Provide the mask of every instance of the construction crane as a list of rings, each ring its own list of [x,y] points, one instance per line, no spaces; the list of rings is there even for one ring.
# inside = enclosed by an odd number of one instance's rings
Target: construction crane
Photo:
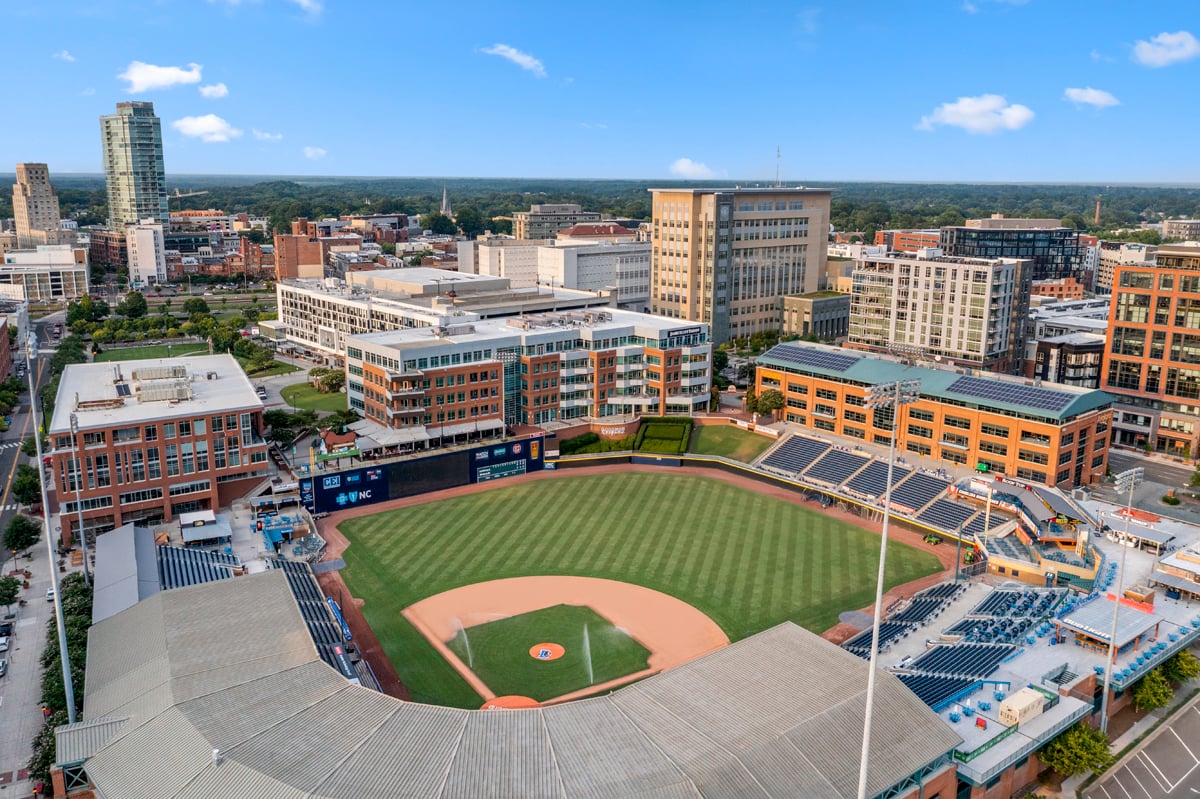
[[[183,192],[178,188],[176,188],[173,193],[168,194],[168,199],[180,199],[209,194],[208,190],[200,191],[195,191]]]

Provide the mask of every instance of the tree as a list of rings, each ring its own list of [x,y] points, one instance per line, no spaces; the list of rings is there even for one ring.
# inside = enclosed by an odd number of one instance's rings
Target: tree
[[[37,442],[34,436],[31,435],[26,438],[22,444],[22,453],[29,457],[36,457],[37,453]]]
[[[22,585],[21,581],[14,576],[7,576],[0,579],[0,605],[4,605],[7,613],[13,603],[17,602]]]
[[[1181,650],[1165,662],[1162,666],[1164,674],[1168,680],[1174,683],[1182,683],[1200,676],[1200,661],[1189,650]]]
[[[4,532],[4,544],[5,548],[15,552],[21,552],[35,545],[41,537],[41,526],[27,516],[15,515]]]
[[[394,255],[396,251],[396,245],[392,242],[380,242],[380,247],[383,253],[389,255]]]
[[[208,304],[205,300],[199,297],[191,297],[183,303],[183,311],[190,316],[196,314],[208,314],[210,311]]]
[[[768,389],[761,394],[757,400],[757,412],[761,415],[773,415],[774,412],[784,407],[784,398],[780,391],[773,389]]]
[[[116,312],[129,319],[139,319],[145,316],[148,310],[148,304],[144,296],[141,292],[135,291],[127,294],[125,298],[117,307]]]
[[[746,412],[754,414],[758,412],[758,400],[754,386],[750,385],[745,392],[744,401]]]
[[[458,211],[454,220],[465,236],[472,239],[481,234],[486,230],[487,223],[483,216],[473,207],[462,207]]]
[[[318,391],[322,393],[334,393],[340,391],[345,383],[344,373],[340,371],[331,371],[317,379],[317,385]]]
[[[457,233],[458,229],[453,220],[439,211],[419,217],[422,229],[431,231],[433,234],[444,235],[453,235]]]
[[[728,367],[729,361],[728,353],[723,349],[718,348],[713,351],[712,356],[712,372],[714,375],[718,374]]]
[[[260,245],[266,243],[266,236],[263,231],[255,228],[243,230],[238,233],[243,238],[247,239],[253,243]]]
[[[1069,777],[1086,771],[1103,772],[1113,761],[1109,746],[1107,735],[1081,722],[1063,732],[1043,748],[1039,754],[1040,760],[1063,777]]]
[[[39,503],[41,495],[41,489],[40,476],[36,468],[23,464],[17,466],[16,474],[12,484],[12,495],[22,504],[31,505]]]
[[[1138,709],[1143,711],[1152,710],[1165,706],[1170,703],[1174,696],[1174,692],[1161,667],[1152,670],[1143,677],[1133,688],[1133,700]]]

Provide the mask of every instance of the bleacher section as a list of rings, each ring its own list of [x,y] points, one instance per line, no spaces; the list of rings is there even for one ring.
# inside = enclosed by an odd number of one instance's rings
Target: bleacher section
[[[914,597],[904,610],[896,612],[889,616],[889,621],[922,625],[927,623],[938,616],[946,604],[944,600],[937,598],[928,598]]]
[[[1024,545],[1013,534],[1002,537],[991,537],[986,540],[986,547],[991,554],[1014,560],[1032,563],[1031,557]]]
[[[956,698],[972,690],[978,685],[979,681],[971,678],[910,674],[900,674],[899,679],[936,713],[952,702]]]
[[[965,532],[970,533],[978,537],[983,535],[989,529],[994,530],[1001,525],[1011,521],[1014,518],[1009,515],[999,512],[993,509],[989,521],[988,516],[985,512],[980,511],[977,516],[969,521],[964,528]]]
[[[916,511],[922,508],[948,489],[950,485],[948,481],[920,472],[915,472],[909,478],[899,485],[893,488],[892,497],[893,506],[898,506]]]
[[[1067,594],[1066,589],[998,589],[990,594],[963,618],[945,631],[947,635],[962,636],[963,641],[969,643],[1019,643],[1023,640],[1028,643],[1047,634],[1049,630],[1047,620],[1051,618]],[[1028,634],[1036,626],[1033,634]]]
[[[959,504],[945,499],[938,499],[917,515],[917,519],[948,531],[956,531],[978,512],[976,508]]]
[[[809,467],[805,474],[807,478],[821,481],[835,487],[839,486],[868,463],[869,458],[843,450],[831,449]]]
[[[828,442],[801,436],[794,435],[783,442],[761,462],[763,466],[794,476],[804,471],[818,458],[832,448]]]
[[[846,482],[843,488],[864,496],[874,498],[882,497],[886,491],[888,466],[885,462],[876,460],[871,462],[863,469]],[[892,479],[893,497],[895,496],[895,486],[911,474],[911,470],[898,466],[894,466]]]
[[[1016,654],[1020,650],[1016,645],[973,643],[937,646],[922,654],[908,666],[906,670],[918,674],[950,676],[968,678],[983,679],[992,674],[1005,659]]]
[[[896,623],[889,621],[883,621],[880,625],[879,646],[880,652],[887,652],[892,644],[906,636],[914,629],[914,625],[903,623]],[[869,659],[872,640],[872,629],[868,628],[841,644],[843,648],[865,659]]]
[[[200,584],[233,577],[233,568],[240,567],[241,563],[236,555],[172,546],[157,546],[157,564],[159,581],[162,590],[166,590]]]
[[[965,583],[942,583],[919,592],[907,600],[901,601],[881,623],[879,643],[880,652],[886,652],[893,644],[940,615],[946,607],[966,589]],[[842,643],[842,647],[862,658],[869,658],[873,631],[868,628]]]

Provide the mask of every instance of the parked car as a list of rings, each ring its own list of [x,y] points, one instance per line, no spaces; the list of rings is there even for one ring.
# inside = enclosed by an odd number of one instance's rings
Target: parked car
[[[4,622],[0,624],[0,636],[8,637],[12,635],[13,631],[13,622]]]
[[[0,659],[0,678],[6,675],[8,667],[8,663],[6,659]]]
[[[4,636],[0,638],[0,652],[7,652],[10,647],[10,636]]]
[[[46,601],[51,602],[55,600],[55,588],[49,588],[46,592]]]

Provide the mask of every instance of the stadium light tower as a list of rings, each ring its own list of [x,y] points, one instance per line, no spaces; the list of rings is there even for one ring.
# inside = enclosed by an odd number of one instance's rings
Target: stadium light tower
[[[55,567],[54,548],[50,526],[50,510],[47,495],[41,440],[46,423],[43,413],[41,426],[37,424],[37,409],[40,404],[37,400],[33,372],[33,364],[37,356],[36,336],[31,336],[26,351],[26,362],[30,396],[30,411],[35,423],[34,435],[43,513],[43,529],[45,534],[51,583],[54,594],[55,617],[59,642],[61,666],[63,673],[64,691],[69,723],[76,723],[75,700],[68,652],[62,601],[62,593],[58,579],[58,573]]]
[[[867,785],[873,714],[873,701],[874,697],[886,560],[886,553],[897,434],[901,407],[919,400],[920,380],[906,380],[872,386],[867,393],[864,406],[876,412],[884,408],[892,409],[892,420],[884,501],[884,511],[881,534],[879,564],[873,618],[862,748],[857,795],[859,799],[867,799]]]
[[[1102,732],[1107,733],[1109,699],[1113,682],[1111,676],[1115,665],[1116,641],[1122,593],[1125,574],[1126,555],[1129,549],[1128,543],[1133,494],[1136,487],[1142,483],[1144,476],[1144,468],[1139,467],[1116,474],[1116,490],[1120,493],[1128,492],[1121,559],[1116,590],[1108,653],[1104,672],[1105,684],[1102,696],[1100,728]]]
[[[83,572],[86,585],[91,585],[91,577],[89,567],[89,555],[86,537],[81,496],[81,492],[83,477],[80,454],[82,444],[77,414],[73,412],[69,416],[70,427],[72,435],[74,451],[75,485],[75,492],[78,516],[78,531],[82,548],[83,558]]]

